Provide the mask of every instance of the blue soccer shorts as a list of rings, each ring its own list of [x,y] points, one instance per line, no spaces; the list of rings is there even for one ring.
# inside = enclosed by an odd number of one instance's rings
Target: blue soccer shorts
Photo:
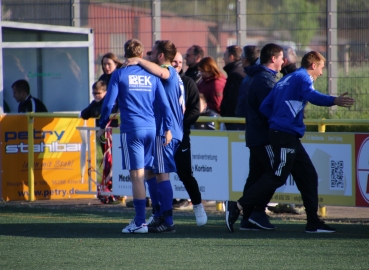
[[[155,144],[154,157],[154,164],[152,169],[155,174],[161,173],[165,173],[176,172],[177,170],[176,168],[174,156],[180,144],[180,140],[172,139],[170,143],[166,146],[162,145],[165,143],[165,137],[161,136],[156,136]]]
[[[122,165],[123,170],[132,170],[143,169],[151,170],[152,168],[154,157],[155,133],[156,133],[155,129],[141,129],[123,133],[121,133],[120,139],[121,143]]]

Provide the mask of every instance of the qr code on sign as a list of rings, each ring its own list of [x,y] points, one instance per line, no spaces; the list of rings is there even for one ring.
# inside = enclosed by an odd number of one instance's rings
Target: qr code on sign
[[[337,190],[344,190],[345,186],[344,179],[344,173],[343,169],[344,167],[344,163],[342,160],[340,161],[331,160],[330,175],[330,189]]]

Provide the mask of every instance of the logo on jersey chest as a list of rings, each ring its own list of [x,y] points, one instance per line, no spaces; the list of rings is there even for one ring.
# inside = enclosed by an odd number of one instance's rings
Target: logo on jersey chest
[[[131,75],[129,75],[129,76],[129,85],[132,86],[150,86],[152,85],[150,81],[150,76]]]

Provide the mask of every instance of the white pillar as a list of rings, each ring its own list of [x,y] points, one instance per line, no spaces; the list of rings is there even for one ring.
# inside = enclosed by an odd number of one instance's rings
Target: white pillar
[[[152,0],[152,43],[154,46],[155,41],[161,39],[161,0]]]
[[[328,86],[329,94],[336,96],[338,91],[337,89],[338,73],[338,50],[337,27],[337,0],[327,0],[327,7],[328,15],[327,13],[328,18],[327,40],[327,50],[328,48],[327,54],[328,82]]]
[[[246,31],[247,27],[246,16],[246,0],[237,0],[237,30],[236,28],[237,34],[237,45],[241,47],[241,48],[246,45],[246,35],[247,35]]]
[[[80,0],[71,0],[71,17],[72,21],[71,25],[74,27],[80,27],[81,25],[80,7]]]

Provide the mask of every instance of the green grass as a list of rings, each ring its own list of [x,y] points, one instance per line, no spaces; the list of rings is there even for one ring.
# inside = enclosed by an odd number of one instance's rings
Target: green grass
[[[198,269],[359,269],[368,267],[368,248],[369,226],[360,224],[333,224],[339,231],[334,234],[304,234],[305,222],[299,221],[271,220],[277,227],[276,231],[249,232],[236,230],[233,234],[228,232],[221,216],[210,216],[208,225],[201,227],[196,226],[193,216],[175,214],[177,233],[167,234],[124,235],[120,232],[132,217],[132,210],[118,213],[70,211],[54,209],[34,209],[1,207],[0,212],[0,269]]]

